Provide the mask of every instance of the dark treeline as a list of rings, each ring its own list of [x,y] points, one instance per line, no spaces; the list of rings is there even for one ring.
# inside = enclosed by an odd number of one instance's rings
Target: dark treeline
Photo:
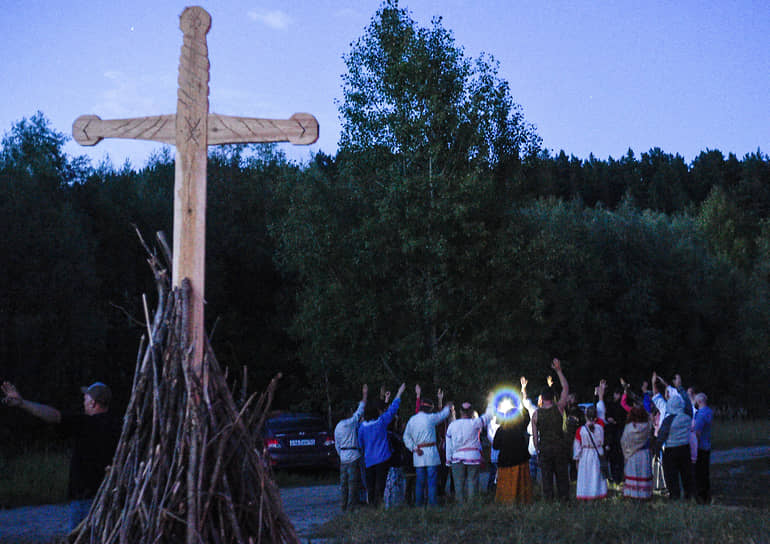
[[[767,408],[770,350],[770,157],[758,150],[741,158],[708,149],[690,162],[656,148],[637,156],[630,150],[620,159],[579,158],[547,152],[488,55],[468,60],[438,19],[424,29],[394,2],[385,2],[347,56],[340,111],[344,126],[336,156],[319,153],[307,164],[292,163],[274,146],[226,146],[209,152],[206,320],[217,357],[238,386],[246,366],[250,390],[262,388],[278,370],[285,375],[275,404],[281,407],[322,409],[355,395],[360,383],[397,385],[401,380],[446,388],[449,397],[482,401],[489,389],[527,374],[533,384],[545,380],[550,358],[558,355],[582,401],[601,377],[641,383],[654,369],[665,376],[680,372],[686,382],[705,390],[716,404],[738,404],[759,413]],[[62,152],[66,137],[52,129],[42,112],[18,122],[5,133],[0,152],[0,248],[4,264],[0,290],[0,378],[15,381],[24,395],[65,408],[79,409],[77,387],[98,379],[112,384],[118,404],[127,400],[144,322],[143,293],[154,307],[153,281],[133,225],[149,240],[160,230],[171,236],[174,164],[170,150],[152,156],[144,167],[97,165]]]

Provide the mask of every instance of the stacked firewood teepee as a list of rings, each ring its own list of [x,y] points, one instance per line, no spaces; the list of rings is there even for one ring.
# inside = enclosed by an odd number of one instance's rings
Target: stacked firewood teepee
[[[264,421],[280,374],[257,400],[254,394],[239,410],[211,349],[207,344],[201,377],[191,373],[188,361],[191,351],[182,347],[191,345],[185,335],[190,295],[189,282],[171,291],[168,272],[155,253],[150,252],[149,263],[155,276],[158,292],[158,303],[152,321],[147,323],[149,336],[140,346],[133,386],[118,447],[88,517],[67,539],[72,543],[220,543],[299,542],[296,533],[282,506],[278,490],[262,455],[258,432]],[[168,259],[168,248],[158,237]]]

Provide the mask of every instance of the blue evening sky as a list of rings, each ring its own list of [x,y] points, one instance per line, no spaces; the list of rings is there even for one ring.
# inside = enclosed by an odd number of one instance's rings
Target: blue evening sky
[[[423,26],[438,14],[469,57],[487,51],[500,62],[500,75],[509,82],[513,98],[523,106],[526,119],[536,125],[546,148],[586,158],[591,153],[601,159],[622,157],[630,146],[637,155],[655,146],[691,161],[702,150],[717,149],[742,155],[758,150],[770,152],[770,5],[767,0],[673,1],[604,1],[401,0]],[[55,129],[70,135],[73,119],[90,112],[106,119],[173,113],[176,107],[176,83],[181,37],[177,18],[188,2],[173,0],[4,0],[0,24],[0,99],[0,132],[6,133],[15,122],[42,110]],[[220,0],[200,3],[213,17],[208,39],[210,63],[210,110],[221,114],[284,118],[295,112],[310,112],[318,118],[322,134],[317,144],[304,148],[280,144],[290,157],[303,160],[318,150],[334,154],[340,127],[335,101],[341,98],[342,56],[350,51],[350,43],[361,35],[381,2],[374,0]],[[68,154],[88,154],[97,164],[107,154],[117,168],[128,158],[134,167],[142,167],[158,144],[110,139],[88,149],[71,142],[65,148]]]

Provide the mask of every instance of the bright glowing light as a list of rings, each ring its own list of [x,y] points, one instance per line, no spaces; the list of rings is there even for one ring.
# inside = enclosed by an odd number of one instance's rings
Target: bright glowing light
[[[498,420],[509,420],[518,416],[521,414],[521,402],[519,396],[513,389],[505,387],[501,387],[494,392],[493,402],[494,412]]]
[[[500,402],[497,408],[497,411],[504,414],[509,412],[515,408],[513,402],[508,397],[504,397]]]

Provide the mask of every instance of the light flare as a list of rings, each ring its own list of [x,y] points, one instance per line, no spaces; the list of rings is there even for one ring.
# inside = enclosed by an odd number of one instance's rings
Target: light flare
[[[494,414],[499,422],[508,421],[520,416],[522,412],[522,403],[518,393],[512,388],[508,386],[499,386],[493,393],[492,405],[494,409]]]

